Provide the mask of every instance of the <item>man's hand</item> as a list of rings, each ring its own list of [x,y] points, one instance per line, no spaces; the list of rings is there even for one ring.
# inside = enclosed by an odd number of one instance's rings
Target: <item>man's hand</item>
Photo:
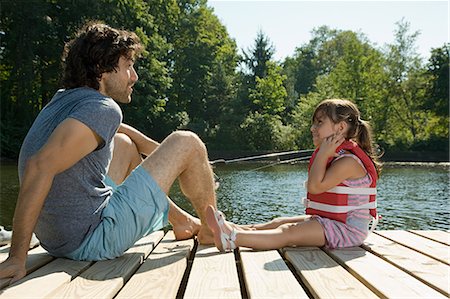
[[[10,284],[12,284],[17,281],[24,277],[26,275],[26,271],[25,262],[10,257],[0,264],[0,279],[3,278],[12,278],[10,282]]]
[[[72,166],[84,157],[96,149],[101,142],[101,138],[92,130],[80,121],[70,118],[68,118],[59,125],[53,132],[46,143],[36,154],[29,158],[26,164],[20,188],[13,219],[13,232],[9,254],[9,258],[4,263],[0,264],[0,277],[13,277],[12,282],[16,281],[26,275],[25,263],[26,261],[31,239],[37,220],[53,182],[54,177]]]

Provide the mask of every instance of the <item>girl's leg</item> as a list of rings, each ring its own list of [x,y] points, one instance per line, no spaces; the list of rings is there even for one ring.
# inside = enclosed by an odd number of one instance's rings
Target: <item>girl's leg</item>
[[[301,216],[287,217],[279,217],[265,223],[254,224],[248,225],[236,225],[237,227],[242,229],[243,230],[263,230],[274,229],[284,224],[292,223],[296,223],[308,221],[311,217],[310,215],[299,215]]]
[[[323,229],[320,223],[313,219],[295,223],[285,223],[276,228],[271,229],[248,231],[245,230],[236,232],[236,240],[235,242],[236,246],[249,247],[255,249],[265,250],[272,249],[277,249],[288,246],[316,246],[320,247],[325,245],[325,237]],[[225,233],[228,233],[225,228]]]
[[[286,218],[285,223],[278,225],[280,223],[270,224],[265,224],[266,229],[254,230],[238,230],[233,223],[227,222],[220,224],[215,214],[215,208],[211,205],[207,210],[207,221],[214,234],[214,244],[221,250],[229,244],[223,244],[220,235],[222,232],[230,237],[233,229],[237,238],[234,241],[236,248],[240,246],[263,250],[276,249],[288,246],[321,246],[325,245],[325,237],[323,229],[320,223],[314,219],[307,217],[300,217]],[[290,222],[295,219],[301,220],[295,223]],[[267,228],[272,225],[277,226],[274,228]]]

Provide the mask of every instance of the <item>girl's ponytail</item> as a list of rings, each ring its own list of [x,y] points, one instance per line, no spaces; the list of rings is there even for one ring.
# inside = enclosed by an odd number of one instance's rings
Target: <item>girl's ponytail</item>
[[[356,136],[355,137],[356,141],[359,145],[369,156],[372,160],[374,164],[378,174],[380,174],[382,166],[381,162],[379,160],[380,155],[377,148],[374,144],[372,136],[372,129],[369,123],[363,120],[358,117],[357,124]]]

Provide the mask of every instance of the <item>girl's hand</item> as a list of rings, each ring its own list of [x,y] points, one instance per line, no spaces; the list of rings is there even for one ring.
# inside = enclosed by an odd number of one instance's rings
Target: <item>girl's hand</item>
[[[324,155],[328,158],[337,156],[336,150],[345,140],[344,136],[340,133],[336,133],[323,139],[322,144],[321,142],[319,152],[318,154]]]

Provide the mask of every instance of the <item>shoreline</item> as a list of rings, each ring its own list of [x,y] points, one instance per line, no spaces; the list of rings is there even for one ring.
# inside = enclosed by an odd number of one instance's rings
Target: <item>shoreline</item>
[[[383,168],[392,168],[407,167],[440,168],[446,168],[450,170],[450,162],[443,161],[443,162],[416,161],[415,161],[382,161]],[[236,165],[255,164],[271,164],[278,161],[275,159],[270,160],[248,161],[235,162],[231,163]],[[8,159],[6,160],[0,159],[0,166],[17,165],[17,161],[12,159]],[[308,160],[304,161],[295,161],[287,163],[280,163],[280,165],[289,165],[304,164],[308,164]],[[227,163],[216,163],[219,165],[232,165]],[[277,160],[281,162],[284,160]]]
[[[450,153],[448,150],[436,151],[429,150],[427,151],[390,151],[386,150],[380,159],[383,162],[450,162]],[[209,150],[209,156],[211,160],[224,159],[226,160],[239,158],[244,157],[251,157],[261,155],[265,155],[275,153],[283,153],[288,152],[283,150],[263,151],[229,150]],[[291,155],[284,155],[283,157],[284,159],[301,157],[297,154]],[[308,153],[306,151],[302,156],[308,156],[312,151]]]
[[[389,166],[391,165],[396,166],[437,166],[450,167],[450,156],[449,152],[443,151],[435,152],[437,151],[406,151],[402,152],[398,151],[399,152],[385,152],[383,156],[379,159],[383,164]],[[249,157],[253,157],[277,153],[282,153],[287,151],[242,151],[238,150],[222,151],[216,151],[212,150],[208,152],[210,161],[224,161]],[[275,161],[286,160],[300,158],[299,154],[292,154],[288,155],[283,155],[281,160],[279,156],[274,156],[270,158],[262,159],[252,159],[247,161],[233,162],[234,163],[272,163]],[[4,157],[0,157],[0,164],[4,165],[13,164],[17,164],[18,159]],[[312,152],[302,154],[305,158],[311,154]],[[299,163],[306,162],[309,160],[305,159],[304,161],[298,161],[292,163]]]
[[[444,148],[443,150],[421,150],[417,151],[411,150],[386,150],[380,159],[383,162],[450,162],[450,152],[448,148]],[[274,160],[277,156],[274,154],[283,154],[283,157],[288,157],[292,158],[299,157],[299,153],[295,153],[287,155],[290,152],[296,152],[300,151],[303,152],[303,156],[307,156],[312,153],[315,149],[293,150],[248,150],[230,149],[228,150],[208,149],[208,154],[211,161],[222,159],[228,160],[246,157],[250,157],[273,154]],[[18,157],[15,158],[0,156],[0,162],[17,162]]]

